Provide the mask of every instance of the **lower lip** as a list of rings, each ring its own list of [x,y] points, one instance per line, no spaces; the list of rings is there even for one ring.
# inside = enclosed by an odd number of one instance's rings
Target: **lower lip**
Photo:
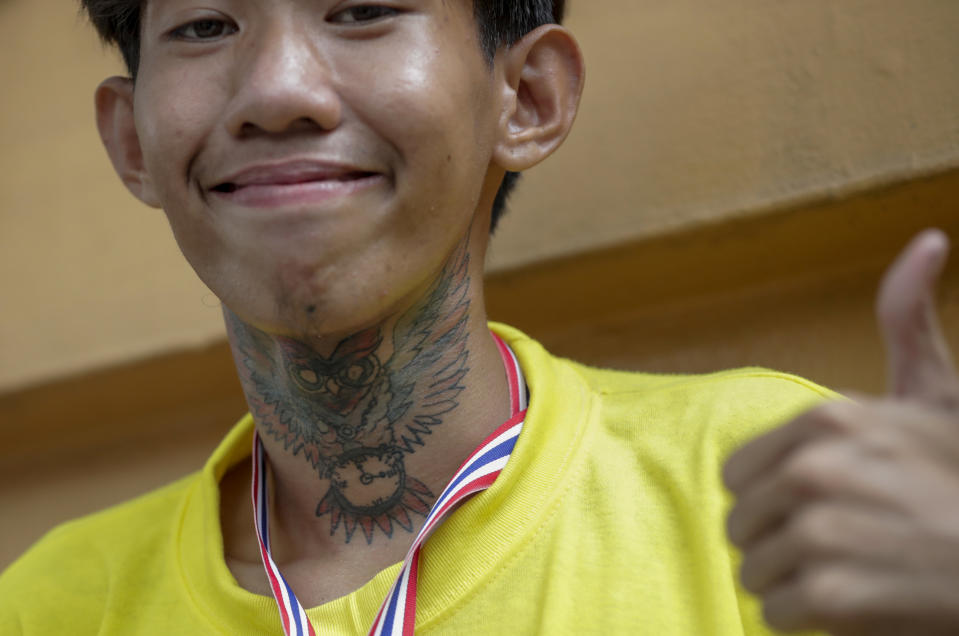
[[[327,203],[335,199],[351,195],[380,184],[384,179],[382,175],[371,175],[366,177],[347,180],[334,180],[314,181],[291,184],[261,184],[242,186],[231,192],[212,191],[212,195],[236,205],[257,208],[277,208]]]

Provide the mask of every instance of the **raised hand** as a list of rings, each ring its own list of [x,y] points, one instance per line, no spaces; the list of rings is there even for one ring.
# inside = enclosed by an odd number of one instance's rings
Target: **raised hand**
[[[747,444],[730,458],[724,469],[725,484],[739,498],[728,519],[728,536],[744,553],[741,578],[745,587],[761,598],[767,623],[780,630],[819,629],[839,635],[959,634],[959,381],[934,308],[934,291],[948,253],[948,239],[939,231],[929,230],[916,237],[884,276],[877,307],[889,364],[889,385],[887,395],[826,404]]]

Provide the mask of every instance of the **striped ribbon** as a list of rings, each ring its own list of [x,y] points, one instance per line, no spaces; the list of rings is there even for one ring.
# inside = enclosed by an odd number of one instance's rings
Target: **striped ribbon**
[[[382,605],[370,630],[370,636],[413,636],[415,627],[416,597],[419,560],[423,544],[446,517],[465,499],[489,487],[495,480],[507,463],[523,426],[528,400],[524,378],[516,357],[508,346],[497,335],[492,335],[503,360],[508,379],[511,417],[487,438],[464,462],[432,507],[424,525],[411,545],[399,574]],[[266,455],[258,434],[254,433],[253,470],[253,483],[252,494],[257,534],[264,566],[280,612],[285,634],[289,636],[315,636],[315,632],[292,589],[280,572],[271,555],[268,524],[267,481],[265,477]]]

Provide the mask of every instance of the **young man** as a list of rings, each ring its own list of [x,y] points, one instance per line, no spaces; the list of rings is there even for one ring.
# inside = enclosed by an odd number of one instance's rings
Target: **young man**
[[[546,633],[765,634],[758,605],[737,584],[738,559],[725,540],[721,461],[744,441],[834,395],[795,377],[754,369],[691,378],[598,371],[553,358],[533,341],[505,325],[486,326],[481,270],[492,218],[502,209],[504,175],[532,167],[559,147],[573,123],[585,72],[573,37],[559,25],[563,2],[486,0],[213,0],[84,0],[100,32],[122,50],[132,78],[108,78],[96,91],[98,125],[119,176],[138,199],[165,210],[183,253],[220,301],[251,414],[228,435],[202,471],[153,494],[52,531],[0,579],[0,632],[19,634],[363,633],[373,628],[385,633]],[[816,482],[820,508],[857,511],[860,530],[894,517],[896,497],[869,497],[872,482],[818,480],[825,471],[861,461],[860,421],[885,422],[901,437],[918,421],[910,448],[948,452],[958,390],[939,347],[907,321],[923,304],[945,250],[940,235],[927,235],[891,277],[886,303],[905,392],[928,400],[822,407],[744,448],[728,466],[727,481],[743,498],[730,519],[731,536],[746,550],[746,584],[763,595],[771,622],[784,626],[870,631],[884,598],[877,593],[851,611],[830,611],[844,590],[816,594],[837,572],[876,572],[877,554],[847,541],[816,547],[792,520],[809,518],[806,486]],[[940,598],[928,593],[895,617],[950,622]],[[937,529],[942,555],[950,555],[948,524],[916,524]],[[883,569],[903,578],[887,541]],[[945,471],[937,494],[948,499],[955,474]],[[930,573],[929,589],[941,590],[944,571]],[[466,488],[463,499],[446,496],[447,485]],[[927,522],[941,506],[907,518]]]

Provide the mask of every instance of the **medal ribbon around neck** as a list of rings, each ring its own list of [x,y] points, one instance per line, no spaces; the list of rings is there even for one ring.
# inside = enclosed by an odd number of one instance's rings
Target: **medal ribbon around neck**
[[[528,402],[525,382],[518,361],[509,347],[496,334],[492,334],[504,364],[508,379],[511,415],[507,421],[495,431],[467,458],[432,507],[422,528],[411,545],[399,574],[381,607],[369,632],[369,636],[414,636],[417,583],[419,559],[422,546],[433,532],[461,501],[491,486],[508,461],[523,426]],[[279,611],[286,636],[316,636],[315,630],[289,584],[280,572],[271,555],[268,521],[268,492],[265,472],[267,457],[258,433],[254,432],[253,447],[253,474],[252,495],[255,523],[262,559]]]

